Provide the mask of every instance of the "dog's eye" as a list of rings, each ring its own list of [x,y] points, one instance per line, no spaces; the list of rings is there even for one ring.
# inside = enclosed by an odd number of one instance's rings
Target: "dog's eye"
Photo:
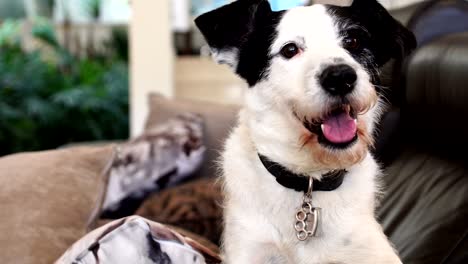
[[[343,44],[344,48],[350,51],[354,51],[359,49],[360,47],[360,43],[358,39],[354,37],[348,37],[343,40]]]
[[[289,43],[282,47],[282,48],[280,52],[281,56],[282,56],[287,59],[290,59],[294,57],[298,54],[300,53],[300,48],[294,43]]]

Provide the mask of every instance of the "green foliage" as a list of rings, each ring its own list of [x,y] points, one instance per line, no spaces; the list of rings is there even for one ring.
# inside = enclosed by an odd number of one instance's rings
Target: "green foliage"
[[[45,59],[44,52],[39,51],[25,52],[19,42],[11,41],[10,36],[3,36],[9,29],[0,28],[0,155],[21,151],[25,151],[54,148],[67,143],[74,142],[100,140],[123,139],[128,137],[128,66],[124,61],[102,56],[97,59],[79,59],[73,56],[60,46],[50,25],[40,22],[33,30],[34,35],[53,51],[53,59]]]
[[[101,0],[85,0],[81,2],[84,6],[84,9],[87,14],[94,20],[96,20],[99,18],[101,9]]]
[[[113,53],[116,58],[121,59],[127,62],[128,62],[129,56],[129,47],[128,32],[127,28],[117,28],[112,31],[112,33],[111,38],[107,46],[111,47]]]
[[[5,20],[0,28],[0,46],[18,44],[20,40],[21,35],[20,34],[20,29],[21,25],[18,21],[10,19],[6,19],[8,20]]]
[[[41,18],[37,18],[39,19],[36,19],[34,27],[32,29],[32,35],[49,45],[56,49],[61,49],[60,44],[59,44],[54,31],[48,20]]]

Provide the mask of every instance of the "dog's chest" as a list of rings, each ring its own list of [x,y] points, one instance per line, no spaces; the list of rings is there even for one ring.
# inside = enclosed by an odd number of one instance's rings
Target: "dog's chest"
[[[240,240],[261,241],[268,245],[272,248],[267,250],[267,258],[273,261],[267,263],[293,263],[297,264],[304,263],[345,263],[351,252],[356,251],[356,247],[355,232],[360,232],[356,227],[360,222],[364,224],[369,220],[360,219],[350,211],[343,210],[339,211],[337,207],[329,207],[316,203],[316,206],[321,206],[321,215],[317,235],[316,237],[311,237],[306,241],[299,241],[296,236],[296,231],[294,227],[295,221],[295,214],[300,206],[301,200],[300,194],[298,199],[291,198],[284,196],[276,199],[279,204],[268,203],[256,204],[262,208],[256,211],[245,210],[248,204],[244,204],[244,208],[243,213],[237,210],[227,217],[240,219],[246,225],[241,228],[246,231],[235,236],[245,236]],[[231,236],[230,240],[236,240],[237,238]],[[286,257],[289,261],[283,261]]]
[[[333,245],[344,247],[348,245],[354,231],[360,224],[367,221],[367,218],[372,218],[371,210],[366,214],[362,214],[366,210],[349,200],[349,206],[341,197],[342,193],[335,193],[327,192],[315,193],[312,199],[311,204],[318,212],[317,230],[316,235],[308,238],[304,241],[300,241],[297,236],[298,233],[296,228],[297,218],[297,214],[302,211],[301,208],[303,204],[303,194],[288,190],[272,191],[267,192],[258,192],[258,197],[268,197],[271,199],[265,200],[256,200],[255,197],[251,197],[250,205],[245,204],[242,206],[244,214],[245,221],[252,221],[252,225],[258,225],[257,228],[270,231],[264,232],[259,232],[261,236],[266,235],[279,244],[296,245],[298,249],[318,248],[324,245],[328,246]],[[305,222],[310,226],[314,222],[309,218]],[[245,210],[250,207],[253,210]]]
[[[360,224],[368,222],[372,217],[371,211],[362,207],[359,197],[345,201],[350,196],[344,191],[313,193],[312,206],[320,208],[320,214],[317,237],[311,237],[306,241],[298,241],[295,228],[296,215],[302,204],[303,193],[295,192],[278,185],[268,174],[263,174],[254,167],[242,173],[246,177],[255,177],[259,182],[250,180],[249,184],[242,189],[237,188],[229,194],[231,198],[227,204],[226,219],[237,219],[237,224],[242,225],[243,233],[237,233],[233,236],[245,236],[247,240],[260,241],[273,244],[281,252],[286,252],[279,256],[275,253],[271,256],[273,260],[277,257],[282,258],[283,254],[293,256],[297,263],[301,263],[300,259],[317,260],[319,264],[324,260],[328,260],[330,256],[338,254],[334,249],[344,251],[348,248],[352,248],[354,232],[359,231]],[[343,182],[345,188],[349,183]],[[227,186],[227,191],[233,190]],[[243,179],[246,184],[247,179]],[[235,240],[232,236],[230,239]],[[243,180],[238,178],[235,180]]]
[[[312,198],[312,206],[320,208],[320,216],[317,237],[312,237],[305,241],[299,241],[296,236],[296,231],[294,227],[296,220],[296,215],[302,204],[304,194],[286,188],[278,184],[275,179],[262,165],[254,148],[246,144],[246,140],[234,134],[228,142],[223,161],[226,202],[225,218],[226,222],[225,242],[233,244],[237,241],[243,241],[241,246],[245,246],[245,241],[254,241],[274,246],[277,249],[270,252],[281,252],[281,254],[271,254],[271,259],[281,259],[286,255],[294,259],[294,263],[345,263],[346,258],[338,257],[348,255],[356,247],[361,229],[374,221],[373,214],[374,206],[373,202],[375,189],[374,176],[377,171],[372,159],[365,160],[359,168],[352,170],[346,175],[342,185],[336,191],[326,192],[314,192]]]

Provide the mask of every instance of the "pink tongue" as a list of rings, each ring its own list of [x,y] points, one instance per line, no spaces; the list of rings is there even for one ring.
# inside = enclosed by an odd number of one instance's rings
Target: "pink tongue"
[[[322,130],[323,134],[327,140],[333,143],[345,143],[351,141],[355,136],[357,131],[357,127],[355,122],[353,118],[348,114],[344,112],[338,114],[330,116],[323,121],[323,125]]]

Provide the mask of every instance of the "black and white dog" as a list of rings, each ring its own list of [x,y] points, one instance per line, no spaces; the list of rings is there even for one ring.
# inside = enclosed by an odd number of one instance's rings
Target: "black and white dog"
[[[228,65],[249,84],[244,107],[239,116],[239,123],[228,139],[222,161],[225,190],[225,214],[224,255],[226,263],[252,264],[261,263],[292,263],[296,264],[325,263],[402,263],[374,216],[378,186],[379,167],[368,150],[372,146],[374,126],[383,110],[378,83],[379,68],[390,59],[406,55],[417,45],[413,34],[396,21],[376,0],[355,0],[351,6],[344,7],[321,5],[294,8],[287,11],[273,12],[267,0],[240,0],[200,16],[195,22],[205,37],[217,61]]]

